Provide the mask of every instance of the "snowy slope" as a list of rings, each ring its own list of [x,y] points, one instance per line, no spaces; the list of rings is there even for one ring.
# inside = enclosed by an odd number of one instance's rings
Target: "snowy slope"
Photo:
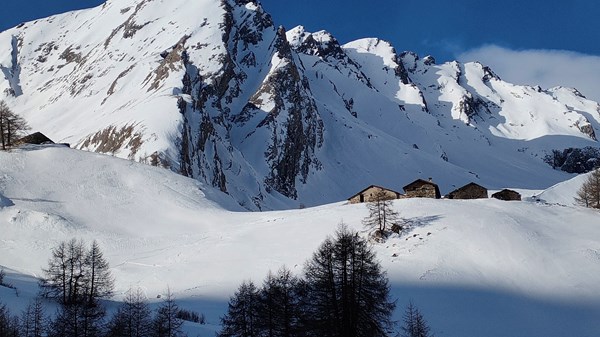
[[[228,298],[243,280],[250,279],[260,283],[268,271],[285,265],[300,274],[304,262],[341,221],[365,235],[361,220],[368,213],[364,205],[348,205],[343,202],[308,209],[272,212],[239,212],[239,207],[218,190],[165,170],[111,157],[60,147],[33,147],[0,154],[0,194],[8,200],[0,210],[0,266],[10,269],[8,280],[22,289],[18,298],[12,290],[0,287],[0,299],[22,309],[35,293],[35,281],[56,243],[74,237],[90,241],[96,238],[105,253],[116,279],[117,302],[130,287],[141,287],[152,301],[169,286],[182,307],[206,313],[209,325],[203,327],[187,326],[193,334],[207,335],[218,328],[219,316],[225,312]],[[575,207],[531,202],[504,202],[492,199],[471,201],[461,200],[404,199],[395,201],[394,207],[412,228],[409,233],[374,247],[390,279],[393,297],[398,299],[398,318],[409,299],[421,308],[438,336],[596,336],[600,328],[597,318],[600,313],[600,216],[598,212]]]
[[[110,0],[98,7],[28,22],[0,34],[0,98],[29,121],[34,131],[41,131],[56,141],[71,143],[74,147],[164,167],[220,189],[246,209],[288,209],[343,200],[368,185],[379,184],[398,190],[415,179],[433,177],[444,193],[473,181],[496,190],[507,186],[540,190],[571,177],[548,166],[541,159],[552,150],[573,147],[597,146],[596,132],[600,127],[600,106],[571,89],[516,86],[502,80],[482,64],[453,62],[437,65],[432,57],[421,58],[410,52],[399,53],[387,42],[372,38],[342,44],[326,31],[310,33],[300,26],[286,31],[254,0]]]

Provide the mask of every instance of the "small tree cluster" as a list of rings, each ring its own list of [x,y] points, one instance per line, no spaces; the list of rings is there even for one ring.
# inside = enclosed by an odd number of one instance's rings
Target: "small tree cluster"
[[[6,305],[0,304],[0,337],[42,337],[48,335],[48,319],[46,315],[42,301],[40,298],[36,298],[23,311],[20,316],[16,315],[12,315]]]
[[[13,316],[8,309],[5,304],[0,304],[0,337],[6,337],[19,336],[19,320],[18,316]]]
[[[46,297],[54,298],[64,305],[72,305],[81,304],[94,305],[98,299],[111,296],[114,288],[114,280],[110,272],[108,263],[105,259],[96,240],[92,244],[90,249],[86,249],[84,242],[73,239],[67,242],[62,242],[52,250],[52,256],[49,261],[48,268],[44,270],[45,277],[41,282],[43,293]]]
[[[312,336],[367,337],[386,336],[391,328],[390,317],[395,307],[394,303],[388,299],[389,289],[387,279],[366,240],[349,231],[345,226],[341,226],[334,239],[328,238],[305,265],[304,278],[300,279],[292,275],[290,271],[284,268],[274,275],[269,273],[260,290],[251,282],[244,282],[230,300],[228,312],[222,319],[223,331],[218,335],[222,337],[247,336]]]
[[[597,170],[592,171],[577,192],[575,199],[576,203],[582,206],[591,208],[600,209],[600,169],[595,169]]]
[[[159,307],[153,317],[152,313],[148,306],[145,296],[141,290],[137,289],[128,291],[124,302],[108,323],[108,327],[106,337],[175,337],[183,335],[181,328],[183,321],[178,316],[179,309],[170,290],[169,289],[164,301]]]
[[[0,141],[2,148],[2,150],[6,150],[14,145],[15,142],[21,137],[23,132],[30,129],[27,122],[21,117],[12,111],[4,101],[0,101]]]
[[[177,318],[181,319],[182,320],[201,324],[205,324],[206,323],[206,319],[204,315],[204,314],[184,309],[179,309],[178,313],[177,314]]]

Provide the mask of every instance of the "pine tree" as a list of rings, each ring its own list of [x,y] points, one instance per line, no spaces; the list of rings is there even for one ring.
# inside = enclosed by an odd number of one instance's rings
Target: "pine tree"
[[[222,329],[218,336],[221,337],[259,337],[260,318],[258,313],[260,304],[259,292],[254,283],[250,281],[246,281],[241,284],[236,292],[230,299],[228,306],[228,311],[226,315],[221,318]]]
[[[401,337],[432,337],[434,336],[430,333],[430,329],[422,314],[418,308],[411,302],[409,303],[403,317],[404,324],[401,329],[402,330]]]
[[[183,321],[179,318],[177,316],[179,309],[174,300],[172,292],[168,289],[165,299],[157,311],[157,313],[153,323],[153,335],[157,337],[176,337],[182,334],[181,328]]]
[[[375,258],[375,254],[366,241],[348,230],[345,226],[341,224],[334,239],[328,238],[314,254],[312,259],[307,262],[305,269],[305,277],[307,288],[308,315],[310,316],[308,329],[315,335],[321,336],[350,337],[367,337],[386,336],[391,324],[390,316],[396,305],[388,299],[389,287],[385,273]]]
[[[27,122],[21,117],[12,111],[4,101],[0,101],[0,142],[2,146],[2,150],[12,147],[17,139],[21,136],[23,132],[29,129]]]
[[[373,197],[371,201],[366,203],[366,205],[369,211],[369,215],[362,221],[364,225],[370,228],[375,228],[380,234],[384,233],[388,226],[394,224],[398,219],[398,213],[393,208],[393,203],[388,194],[384,191],[380,189]]]
[[[591,172],[577,192],[577,196],[575,197],[575,201],[582,206],[591,208],[600,209],[600,169],[596,169]]]

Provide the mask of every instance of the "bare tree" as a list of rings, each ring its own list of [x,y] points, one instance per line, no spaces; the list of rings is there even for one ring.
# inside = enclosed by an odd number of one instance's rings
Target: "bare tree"
[[[22,133],[30,129],[27,123],[23,118],[12,111],[4,101],[0,101],[0,141],[2,145],[2,150],[12,147],[17,139],[22,136]]]
[[[576,203],[582,206],[591,208],[600,209],[600,169],[596,169],[590,173],[590,174],[577,192],[575,199]]]
[[[370,202],[366,203],[366,205],[369,211],[369,215],[363,220],[363,224],[368,227],[377,229],[381,234],[385,231],[388,225],[394,224],[398,219],[398,213],[393,208],[392,200],[388,194],[385,191],[381,190],[375,194]]]

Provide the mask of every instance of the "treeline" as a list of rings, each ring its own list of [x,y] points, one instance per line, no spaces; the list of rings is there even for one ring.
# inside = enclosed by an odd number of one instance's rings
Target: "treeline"
[[[109,266],[95,240],[88,249],[83,241],[73,240],[62,242],[52,250],[52,255],[44,272],[44,278],[40,281],[41,291],[39,296],[29,304],[25,310],[19,314],[12,314],[5,304],[0,303],[0,337],[169,337],[184,336],[181,329],[184,319],[204,324],[204,317],[197,313],[178,308],[169,289],[163,301],[155,311],[150,310],[146,297],[140,289],[128,291],[122,304],[112,316],[108,317],[100,299],[112,296],[114,288],[114,280],[109,270]],[[45,299],[53,300],[59,303],[59,307],[54,315],[47,315],[44,304]]]
[[[390,336],[413,337],[431,337],[430,330],[421,312],[411,302],[402,318],[400,326],[391,318],[397,304],[390,299],[390,289],[387,277],[368,242],[342,225],[332,237],[326,239],[306,263],[302,276],[296,276],[284,267],[275,273],[269,273],[259,288],[251,281],[243,282],[230,299],[227,313],[221,318],[222,328],[216,337],[381,337]],[[94,241],[88,249],[85,243],[73,239],[54,248],[42,281],[40,296],[31,302],[23,312],[14,316],[5,305],[0,304],[0,337],[168,337],[185,336],[181,328],[184,319],[204,324],[204,317],[194,312],[180,309],[169,290],[160,306],[154,311],[150,310],[146,297],[140,289],[128,290],[122,305],[108,318],[101,299],[113,294],[114,280],[98,244]],[[47,315],[44,306],[45,298],[60,303],[55,315]]]
[[[228,312],[222,319],[222,330],[217,337],[294,337],[298,336],[315,337],[379,337],[390,336],[425,337],[432,336],[421,312],[411,303],[403,319],[404,323],[398,330],[392,318],[396,303],[389,298],[389,286],[386,274],[376,260],[375,254],[366,240],[351,232],[345,226],[340,226],[334,238],[328,238],[306,263],[302,277],[296,277],[287,268],[282,268],[276,273],[269,273],[259,289],[252,281],[243,282],[229,301]]]

